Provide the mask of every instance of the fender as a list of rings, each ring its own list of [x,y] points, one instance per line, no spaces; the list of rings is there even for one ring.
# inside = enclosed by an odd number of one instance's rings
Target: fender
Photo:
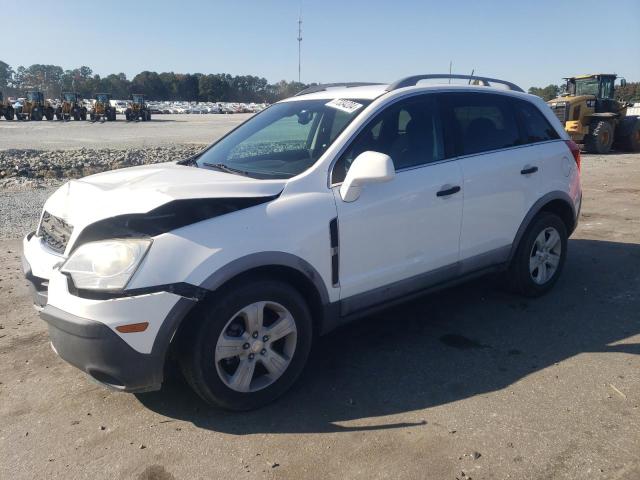
[[[577,216],[574,203],[571,198],[566,192],[560,191],[553,191],[546,194],[536,201],[526,214],[517,232],[511,247],[507,261],[509,264],[515,254],[522,237],[534,218],[543,208],[547,204],[555,200],[562,200],[570,207],[573,213],[574,223],[575,228],[575,220]],[[569,232],[569,236],[572,232],[572,231]]]

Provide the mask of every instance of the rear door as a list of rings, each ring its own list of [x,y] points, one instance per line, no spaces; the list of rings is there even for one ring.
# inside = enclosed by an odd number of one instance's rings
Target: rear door
[[[463,272],[480,268],[505,260],[520,224],[536,198],[541,160],[535,148],[524,147],[514,110],[508,96],[486,92],[446,93],[445,109],[463,173],[464,206],[460,242],[460,256]]]

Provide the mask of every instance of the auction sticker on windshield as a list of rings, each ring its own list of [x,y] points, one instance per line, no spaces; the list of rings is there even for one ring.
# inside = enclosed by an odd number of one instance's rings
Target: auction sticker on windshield
[[[355,102],[351,100],[341,99],[333,99],[325,105],[333,108],[343,111],[347,113],[352,113],[356,111],[363,106],[362,104]]]

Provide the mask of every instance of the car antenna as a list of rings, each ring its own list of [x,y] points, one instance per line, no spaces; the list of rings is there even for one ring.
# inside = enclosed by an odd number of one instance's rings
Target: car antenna
[[[472,69],[470,76],[473,77],[475,70],[476,69]],[[471,83],[472,79],[470,78],[468,82],[469,86]]]

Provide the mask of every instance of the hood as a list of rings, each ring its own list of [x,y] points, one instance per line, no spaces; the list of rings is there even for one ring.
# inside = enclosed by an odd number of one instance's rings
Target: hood
[[[146,213],[173,200],[225,198],[246,198],[267,197],[277,195],[283,190],[286,180],[260,180],[208,169],[181,165],[172,162],[159,164],[121,169],[89,176],[78,180],[72,180],[63,185],[46,201],[44,209],[51,214],[62,219],[74,227],[74,235],[86,226],[103,219],[125,214]]]

